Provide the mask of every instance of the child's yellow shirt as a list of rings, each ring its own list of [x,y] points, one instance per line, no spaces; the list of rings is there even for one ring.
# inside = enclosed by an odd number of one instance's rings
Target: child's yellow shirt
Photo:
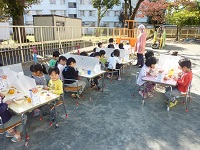
[[[52,90],[54,94],[61,95],[63,92],[63,84],[61,80],[59,79],[55,81],[50,80],[48,84],[49,90]]]

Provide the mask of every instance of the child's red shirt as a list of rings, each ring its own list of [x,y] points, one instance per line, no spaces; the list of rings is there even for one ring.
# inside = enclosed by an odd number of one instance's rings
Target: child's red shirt
[[[177,80],[177,89],[181,92],[187,92],[189,84],[191,83],[192,79],[192,71],[188,72],[187,72],[182,75],[180,79]]]

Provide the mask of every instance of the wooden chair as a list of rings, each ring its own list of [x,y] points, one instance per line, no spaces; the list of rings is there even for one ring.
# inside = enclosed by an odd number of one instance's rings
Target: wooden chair
[[[76,105],[78,105],[78,99],[81,98],[80,93],[81,89],[82,91],[82,86],[80,86],[78,85],[78,81],[74,79],[64,79],[64,85],[63,83],[64,88],[63,86],[64,90],[64,94],[66,92],[75,93],[76,95],[77,100]],[[76,84],[76,86],[72,87],[71,88],[70,84],[66,84],[65,81],[74,81]]]
[[[7,131],[16,127],[22,124],[22,121],[25,119],[23,119],[16,123],[10,126],[5,128],[1,117],[0,118],[0,128],[1,126],[0,130],[0,134],[4,135],[3,136],[3,140],[4,144],[2,145],[4,145],[4,149],[6,149],[6,131]],[[24,136],[26,136],[25,134]]]

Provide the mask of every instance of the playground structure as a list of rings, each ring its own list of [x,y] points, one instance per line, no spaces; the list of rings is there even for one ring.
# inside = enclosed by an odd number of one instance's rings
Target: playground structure
[[[125,20],[124,27],[125,28],[116,28],[114,32],[116,36],[117,35],[119,35],[118,37],[114,37],[116,40],[116,42],[117,44],[122,43],[128,44],[126,43],[128,43],[132,46],[130,47],[134,47],[136,42],[137,34],[137,29],[134,28],[137,27],[137,22],[134,20]]]
[[[166,32],[164,28],[163,27],[159,27],[158,30],[157,29],[154,33],[154,36],[152,46],[153,49],[161,49],[165,47],[166,36]]]

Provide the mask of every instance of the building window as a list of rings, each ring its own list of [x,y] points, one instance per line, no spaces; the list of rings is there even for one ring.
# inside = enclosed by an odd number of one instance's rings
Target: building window
[[[60,4],[65,4],[65,0],[60,0]]]
[[[77,8],[76,3],[70,2],[68,4],[69,9],[70,8]]]
[[[79,4],[84,5],[85,4],[84,0],[79,0]]]
[[[95,16],[95,11],[89,11],[89,16]]]
[[[77,18],[77,14],[69,14],[68,17],[71,18]]]
[[[114,27],[119,27],[119,22],[114,22]]]
[[[60,15],[63,16],[67,16],[67,11],[65,10],[60,10]]]
[[[54,15],[56,15],[56,10],[51,10],[51,14]]]
[[[120,11],[114,11],[114,16],[119,16],[120,15]]]
[[[56,4],[56,0],[50,0],[50,4]]]
[[[81,10],[82,11],[79,11],[80,18],[81,17],[85,16],[85,11]]]
[[[105,14],[105,16],[110,16],[110,11],[107,11]]]
[[[103,26],[105,27],[109,27],[109,22],[104,22]]]
[[[33,25],[33,21],[26,21],[25,24],[28,25]]]
[[[42,10],[36,10],[36,15],[41,15],[42,14]]]

